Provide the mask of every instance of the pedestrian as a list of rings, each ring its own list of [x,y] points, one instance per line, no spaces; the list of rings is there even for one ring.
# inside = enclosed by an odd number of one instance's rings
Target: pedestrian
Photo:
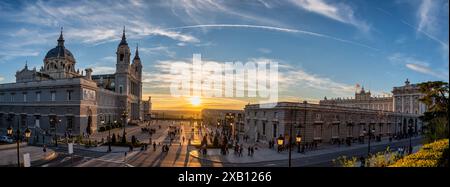
[[[254,147],[252,145],[251,150],[251,155],[253,158],[254,151]]]
[[[157,143],[153,142],[153,148],[155,152],[156,150],[156,144]]]
[[[243,144],[241,144],[239,148],[239,157],[242,157],[243,148]]]
[[[360,159],[361,164],[360,167],[365,167],[365,160],[363,156],[361,156]]]

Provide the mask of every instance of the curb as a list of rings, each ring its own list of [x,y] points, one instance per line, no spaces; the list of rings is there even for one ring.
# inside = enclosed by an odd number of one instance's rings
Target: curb
[[[49,163],[56,158],[57,158],[58,155],[55,150],[54,152],[43,158],[38,160],[32,161],[31,162],[31,167],[39,167],[45,164]],[[0,167],[17,167],[17,163],[13,164],[3,165],[0,165]],[[22,163],[21,163],[22,165],[24,164]]]

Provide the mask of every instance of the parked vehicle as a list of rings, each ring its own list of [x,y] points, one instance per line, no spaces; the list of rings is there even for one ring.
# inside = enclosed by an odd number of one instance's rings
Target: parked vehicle
[[[7,136],[0,136],[0,142],[7,143],[13,143],[13,139]]]

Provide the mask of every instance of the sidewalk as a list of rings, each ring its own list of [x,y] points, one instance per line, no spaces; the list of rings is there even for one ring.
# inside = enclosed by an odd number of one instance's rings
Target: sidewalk
[[[253,156],[248,156],[247,147],[245,147],[243,152],[243,156],[239,157],[235,154],[233,149],[230,149],[229,154],[225,155],[225,156],[220,154],[220,149],[208,149],[206,156],[201,155],[198,150],[190,151],[190,155],[195,158],[220,163],[255,163],[269,161],[277,161],[289,159],[288,158],[289,151],[284,151],[280,153],[277,152],[276,149],[258,148],[255,152]],[[363,147],[367,147],[367,143],[365,144],[354,144],[350,147],[343,145],[339,147],[335,145],[322,146],[315,150],[306,151],[304,154],[300,153],[297,153],[297,147],[293,147],[291,157],[293,159],[311,157],[335,152],[352,150],[354,149],[358,149]],[[373,146],[386,144],[388,146],[390,142],[387,140],[379,142],[372,142],[371,145]],[[419,139],[422,137],[415,137],[412,139]],[[400,141],[409,141],[405,139]],[[398,141],[391,141],[393,143]]]
[[[46,153],[43,152],[43,148],[41,147],[29,146],[21,146],[20,149],[20,161],[23,166],[23,155],[27,153],[29,153],[30,154],[31,166],[33,166],[33,163],[39,162],[43,162],[48,161],[53,159],[57,156],[56,152],[49,148],[48,147]],[[2,159],[0,159],[0,166],[16,166],[17,164],[17,150],[15,146],[13,147],[8,146],[8,148],[6,148],[2,146],[0,146],[1,147],[0,152],[1,157],[2,155]]]

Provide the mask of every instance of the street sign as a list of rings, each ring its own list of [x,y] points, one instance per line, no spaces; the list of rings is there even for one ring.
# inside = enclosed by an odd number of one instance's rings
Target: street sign
[[[31,154],[27,153],[23,155],[24,159],[24,167],[30,167],[31,166],[30,155]]]
[[[68,152],[69,154],[73,154],[73,143],[68,143]]]

